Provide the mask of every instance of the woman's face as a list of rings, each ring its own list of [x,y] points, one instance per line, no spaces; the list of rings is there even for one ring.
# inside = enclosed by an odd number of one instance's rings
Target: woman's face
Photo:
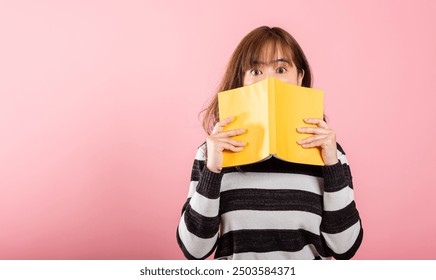
[[[301,86],[302,81],[304,76],[304,70],[299,74],[296,67],[293,62],[289,60],[283,55],[281,51],[277,50],[276,49],[275,53],[269,61],[254,61],[253,66],[245,71],[244,76],[243,85],[246,86],[260,81],[266,78],[272,77],[285,82],[292,84]]]

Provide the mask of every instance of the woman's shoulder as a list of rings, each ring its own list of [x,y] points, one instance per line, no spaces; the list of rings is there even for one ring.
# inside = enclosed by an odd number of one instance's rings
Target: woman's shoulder
[[[342,146],[338,143],[337,144],[337,154],[339,161],[343,164],[348,164],[348,161],[346,157],[346,154]]]
[[[197,149],[196,156],[195,154],[195,159],[198,160],[202,161],[206,160],[206,142],[203,142]]]
[[[339,152],[344,155],[345,155],[345,152],[341,145],[338,143],[337,144],[337,148],[338,152]]]

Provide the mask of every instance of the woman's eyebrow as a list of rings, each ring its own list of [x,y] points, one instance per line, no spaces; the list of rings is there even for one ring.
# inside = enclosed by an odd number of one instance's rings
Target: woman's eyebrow
[[[254,65],[258,65],[273,64],[278,62],[282,62],[286,63],[291,64],[288,59],[282,58],[278,58],[273,60],[268,63],[266,63],[262,61],[258,61],[256,60],[251,63]]]
[[[283,62],[286,63],[290,64],[290,63],[287,59],[283,58],[277,58],[279,59],[275,59],[270,62],[271,63]]]
[[[266,63],[261,61],[255,60],[254,61],[253,60],[251,64],[254,65],[263,65]]]

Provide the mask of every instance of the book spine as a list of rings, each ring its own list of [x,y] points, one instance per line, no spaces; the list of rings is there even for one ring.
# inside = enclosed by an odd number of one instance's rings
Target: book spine
[[[275,87],[276,89],[275,80],[272,78],[268,78],[268,107],[269,123],[269,127],[268,132],[269,136],[270,154],[275,155],[277,152],[276,145],[277,147],[276,136],[276,100],[275,95],[276,97],[276,92]]]

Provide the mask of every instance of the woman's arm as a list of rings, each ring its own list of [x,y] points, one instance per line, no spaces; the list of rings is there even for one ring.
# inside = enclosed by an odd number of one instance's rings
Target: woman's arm
[[[222,177],[221,173],[210,172],[205,165],[205,160],[206,144],[203,144],[198,150],[194,162],[191,175],[190,189],[187,200],[183,207],[180,221],[177,230],[177,241],[182,251],[187,259],[205,259],[214,251],[217,241],[220,221],[219,214],[219,202],[220,186]]]
[[[344,152],[341,147],[337,144],[335,131],[329,127],[323,119],[304,119],[304,123],[316,125],[316,127],[301,127],[296,130],[301,133],[308,133],[313,135],[296,142],[304,148],[310,148],[317,147],[321,149],[321,155],[325,164],[322,168],[324,177],[323,216],[322,214],[321,234],[324,244],[329,250],[331,255],[337,259],[349,259],[354,256],[362,241],[363,231],[359,214],[354,201],[354,193],[350,169]]]
[[[235,117],[230,117],[216,123],[211,134],[206,138],[206,142],[198,150],[195,158],[191,175],[191,180],[190,189],[187,200],[183,208],[181,217],[177,231],[177,237],[178,243],[187,259],[203,259],[208,257],[214,250],[217,244],[220,221],[219,212],[219,200],[222,175],[221,171],[222,167],[222,152],[225,150],[236,152],[242,151],[246,143],[231,139],[231,137],[239,135],[245,132],[245,129],[237,129],[224,131],[225,126],[233,121]],[[207,164],[206,161],[206,153],[207,155]]]
[[[325,244],[330,250],[330,252],[335,259],[349,259],[353,257],[362,242],[363,234],[363,230],[359,214],[354,201],[354,192],[350,168],[344,152],[341,147],[337,144],[339,162],[334,165],[326,166],[322,167],[324,176],[324,182],[323,211],[321,227],[321,235]]]

